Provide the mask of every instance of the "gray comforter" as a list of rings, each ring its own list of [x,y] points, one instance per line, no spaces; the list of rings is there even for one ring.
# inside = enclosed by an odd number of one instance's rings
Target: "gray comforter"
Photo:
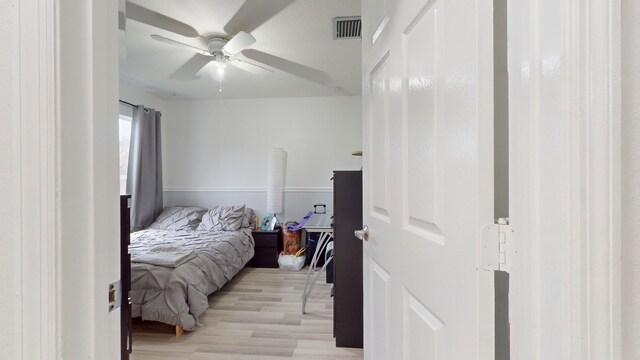
[[[143,320],[159,321],[168,324],[181,326],[186,330],[194,330],[198,323],[198,319],[208,308],[208,295],[219,289],[237,274],[254,255],[254,242],[249,229],[245,228],[236,231],[175,231],[148,229],[132,233],[129,249],[132,257],[132,285],[130,295],[132,302],[132,317],[141,316]],[[179,249],[179,259],[171,259],[171,255],[163,256],[163,252],[168,252],[172,249]],[[165,266],[153,265],[162,262]],[[162,258],[158,263],[158,255]],[[187,261],[173,261],[182,259]],[[156,261],[147,260],[152,258]]]

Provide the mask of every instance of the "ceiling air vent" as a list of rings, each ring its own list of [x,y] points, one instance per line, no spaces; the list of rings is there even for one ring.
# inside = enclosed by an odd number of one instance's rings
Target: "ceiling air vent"
[[[361,38],[361,20],[360,16],[353,16],[351,17],[337,17],[333,19],[333,39],[352,39]]]

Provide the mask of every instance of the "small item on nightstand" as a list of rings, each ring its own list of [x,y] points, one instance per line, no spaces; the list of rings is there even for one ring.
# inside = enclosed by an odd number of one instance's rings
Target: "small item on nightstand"
[[[275,230],[277,221],[276,217],[272,215],[266,215],[262,222],[261,229],[264,230],[269,230],[271,231]]]

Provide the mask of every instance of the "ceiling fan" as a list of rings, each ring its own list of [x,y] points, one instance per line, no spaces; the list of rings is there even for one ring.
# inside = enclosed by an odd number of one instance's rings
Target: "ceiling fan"
[[[257,40],[247,32],[241,31],[229,40],[225,37],[219,36],[212,36],[204,39],[207,49],[200,47],[190,45],[156,34],[150,35],[153,39],[164,43],[192,51],[209,58],[199,62],[203,66],[199,69],[189,66],[190,70],[194,70],[198,71],[203,67],[210,62],[215,62],[220,82],[220,86],[219,91],[222,91],[222,79],[227,65],[231,65],[257,75],[268,75],[274,72],[264,67],[241,60],[235,57],[239,53],[253,44]]]
[[[195,52],[194,56],[174,72],[172,77],[185,80],[197,78],[196,74],[209,63],[214,62],[220,83],[219,91],[222,91],[222,78],[228,65],[241,69],[256,75],[267,76],[273,73],[272,69],[276,69],[325,86],[330,86],[331,80],[327,73],[254,49],[247,49],[257,41],[250,33],[255,29],[292,3],[294,0],[247,0],[223,28],[225,32],[234,36],[222,35],[202,36],[191,26],[131,2],[126,1],[126,17],[188,38],[197,38],[200,46],[195,46],[157,34],[150,35],[154,40]]]

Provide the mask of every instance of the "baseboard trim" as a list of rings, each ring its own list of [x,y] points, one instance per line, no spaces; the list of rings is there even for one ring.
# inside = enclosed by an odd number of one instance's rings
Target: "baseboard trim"
[[[209,188],[201,187],[167,187],[162,190],[165,192],[266,192],[268,189],[261,187],[213,187]],[[289,187],[284,189],[284,192],[295,193],[321,193],[332,192],[332,188],[328,187]]]

